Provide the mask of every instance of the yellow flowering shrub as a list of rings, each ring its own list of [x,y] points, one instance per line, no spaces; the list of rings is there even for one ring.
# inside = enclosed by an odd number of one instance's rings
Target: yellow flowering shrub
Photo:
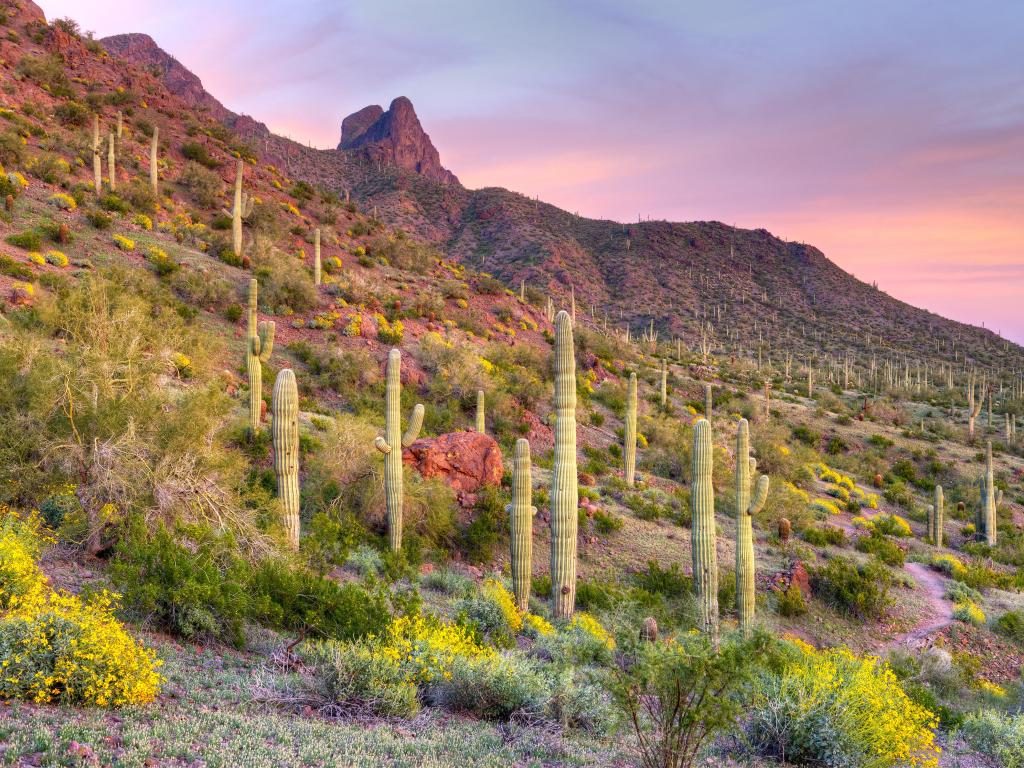
[[[820,511],[830,515],[838,515],[842,513],[836,504],[830,501],[823,499],[816,499],[810,503],[810,508],[815,511]]]
[[[384,315],[377,313],[375,317],[378,339],[385,344],[400,344],[404,336],[404,325],[400,319],[396,319],[393,323],[389,323],[387,319]]]
[[[9,182],[23,189],[28,187],[28,183],[24,175],[19,172],[13,171],[7,174]]]
[[[516,605],[514,597],[502,583],[494,579],[486,579],[483,584],[481,590],[483,596],[494,603],[498,608],[503,616],[510,630],[515,633],[519,633],[523,628],[523,617]]]
[[[380,652],[384,657],[394,660],[402,664],[410,681],[420,684],[450,678],[452,665],[456,658],[477,658],[490,655],[495,652],[478,644],[468,628],[416,614],[394,618],[381,641]]]
[[[147,703],[155,698],[163,679],[157,670],[161,663],[153,651],[140,645],[114,616],[118,596],[105,591],[87,600],[61,591],[52,590],[36,561],[42,547],[48,542],[37,513],[23,517],[5,509],[0,512],[0,696],[5,699],[27,699],[39,704],[54,702],[107,706]]]
[[[791,640],[794,651],[781,671],[766,674],[759,679],[749,708],[751,737],[768,752],[785,754],[787,761],[797,764],[825,764],[867,768],[894,768],[898,766],[933,768],[938,765],[939,748],[935,742],[936,715],[909,699],[889,665],[872,656],[860,657],[844,647],[818,650],[800,640]]]
[[[1007,694],[1006,688],[984,678],[977,678],[977,685],[978,689],[991,696],[997,698],[1005,698]]]
[[[344,336],[355,337],[360,336],[362,332],[362,325],[363,319],[360,313],[356,312],[350,316],[348,322],[342,332]]]
[[[133,217],[133,224],[140,227],[145,230],[152,230],[153,228],[152,218],[145,214],[139,213]]]
[[[27,257],[29,261],[40,266],[45,264],[46,260],[43,254],[36,251],[34,251],[27,254]]]
[[[953,617],[957,620],[976,626],[983,626],[986,621],[986,617],[982,609],[973,601],[968,599],[956,604],[954,608]]]
[[[602,644],[610,650],[614,650],[615,646],[615,640],[600,623],[599,621],[590,614],[582,611],[575,613],[569,625],[569,629],[574,629],[587,635]]]
[[[62,210],[70,211],[77,209],[77,203],[73,197],[65,193],[54,193],[49,198],[49,202],[53,205]]]
[[[135,248],[135,242],[129,238],[118,234],[114,234],[112,239],[118,248],[125,251],[133,251]]]
[[[62,252],[58,250],[48,250],[45,258],[51,265],[62,268],[67,267],[69,263],[68,257]]]
[[[541,637],[552,635],[556,631],[552,624],[541,616],[528,613],[523,616],[523,630],[527,635]]]

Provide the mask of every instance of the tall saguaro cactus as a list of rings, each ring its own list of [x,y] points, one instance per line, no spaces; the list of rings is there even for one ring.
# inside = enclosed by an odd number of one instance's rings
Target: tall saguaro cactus
[[[691,535],[693,585],[699,608],[699,618],[702,630],[717,638],[719,617],[718,604],[718,577],[716,543],[716,527],[714,513],[714,491],[712,481],[713,457],[711,423],[706,419],[699,419],[694,426],[692,455],[691,510],[692,516]]]
[[[985,383],[982,380],[981,387],[981,396],[979,400],[977,397],[977,388],[976,375],[972,372],[969,377],[967,389],[968,421],[968,432],[969,438],[973,440],[975,433],[975,427],[976,421],[981,412],[984,402]]]
[[[481,389],[478,389],[476,399],[475,430],[479,433],[484,434],[486,430],[485,392]]]
[[[705,410],[705,418],[710,422],[712,417],[713,401],[712,384],[705,384],[704,390]]]
[[[532,487],[530,447],[527,439],[519,438],[515,445],[512,484],[512,501],[506,508],[510,524],[510,548],[512,585],[516,604],[520,611],[528,610],[531,590],[532,560],[532,521],[537,511],[532,504]]]
[[[555,617],[562,619],[571,617],[574,611],[576,586],[577,522],[579,499],[576,446],[576,381],[572,317],[562,309],[555,318],[554,371],[554,402],[555,412],[554,447],[554,463],[550,496],[551,504],[551,560],[552,596]]]
[[[232,221],[232,243],[234,255],[238,257],[242,256],[243,237],[242,222],[251,215],[254,201],[252,197],[243,191],[243,160],[239,159],[236,168],[236,176],[234,192],[233,206],[230,212],[222,209],[222,213],[231,217]]]
[[[738,422],[736,456],[736,595],[740,630],[746,634],[752,629],[755,613],[755,561],[752,528],[752,519],[763,507],[766,500],[769,486],[769,478],[765,475],[758,476],[753,499],[750,492],[752,476],[756,471],[756,460],[749,456],[749,426],[746,418]]]
[[[627,391],[623,449],[623,459],[624,479],[627,486],[633,487],[635,483],[635,466],[637,435],[637,418],[638,398],[637,377],[635,372],[630,373]]]
[[[274,467],[277,480],[277,494],[283,508],[283,520],[290,546],[297,550],[299,546],[300,524],[299,520],[300,496],[298,471],[299,463],[298,399],[296,380],[292,369],[286,368],[278,372],[272,392],[272,440],[274,452]]]
[[[267,362],[272,354],[276,328],[276,324],[272,321],[257,322],[258,281],[254,278],[249,281],[246,356],[246,362],[249,384],[250,428],[254,434],[259,431],[262,411],[262,363]]]
[[[117,187],[116,174],[116,149],[114,132],[110,132],[108,138],[108,158],[109,184],[111,191],[116,191]]]
[[[402,435],[400,410],[401,390],[401,352],[397,349],[392,349],[389,354],[386,369],[385,412],[385,437],[376,437],[375,446],[384,456],[385,468],[385,491],[388,523],[389,545],[392,552],[401,550],[403,515],[403,475],[402,448],[408,446],[417,439],[423,422],[424,408],[423,404],[416,404],[410,417],[408,429]]]
[[[991,440],[986,446],[986,465],[985,472],[979,482],[981,493],[980,508],[976,527],[979,535],[983,535],[988,546],[995,546],[997,542],[997,508],[1002,498],[1002,492],[995,487]]]
[[[321,285],[322,280],[321,271],[321,232],[320,228],[316,228],[314,234],[314,284],[317,286]]]
[[[158,150],[159,152],[159,127],[154,125],[151,139],[150,152],[150,162],[149,166],[151,190],[155,197],[159,198]]]
[[[660,403],[663,408],[667,406],[667,388],[668,368],[667,359],[662,359],[660,386]]]
[[[944,508],[944,493],[941,485],[937,485],[934,490],[934,503],[928,507],[930,512],[928,522],[929,538],[934,546],[942,548],[943,542]]]
[[[93,161],[94,183],[94,189],[97,196],[102,196],[102,145],[100,137],[99,115],[94,113],[93,130]]]

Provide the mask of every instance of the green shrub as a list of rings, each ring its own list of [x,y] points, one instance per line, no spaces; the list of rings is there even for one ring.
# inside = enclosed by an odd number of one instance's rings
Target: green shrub
[[[535,662],[510,654],[471,658],[456,656],[446,676],[442,677],[429,686],[427,696],[432,703],[453,711],[462,712],[490,720],[506,720],[516,714],[541,715],[549,698],[549,688],[545,678]]]
[[[1002,768],[1024,768],[1024,714],[1003,714],[991,709],[987,709],[967,715],[959,732],[971,746],[994,760]]]
[[[856,541],[855,547],[858,551],[874,555],[885,564],[895,567],[903,567],[905,560],[905,552],[897,543],[890,538],[881,534],[875,529],[869,535],[860,537]]]
[[[655,560],[648,560],[646,571],[642,571],[634,576],[637,587],[649,593],[663,596],[667,598],[679,598],[692,593],[693,587],[692,577],[685,575],[677,562],[670,563],[667,568],[662,568]]]
[[[1024,611],[1016,610],[1011,610],[1002,614],[993,624],[993,629],[1000,634],[1017,643],[1024,645]]]
[[[485,486],[479,493],[472,520],[462,533],[460,547],[470,563],[481,563],[490,561],[497,546],[506,539],[508,531],[508,517],[505,508],[506,501],[502,496],[500,489],[493,486]]]
[[[31,229],[25,231],[7,236],[6,242],[11,245],[29,251],[37,251],[41,250],[43,243],[42,235],[38,230]]]
[[[30,268],[15,261],[10,257],[0,253],[0,273],[20,280],[29,281],[34,280],[34,274]]]
[[[210,155],[207,147],[201,143],[192,141],[184,143],[181,148],[182,155],[188,160],[193,161],[209,169],[216,169],[220,167],[221,163]]]
[[[72,101],[68,101],[58,105],[55,109],[54,115],[61,124],[70,127],[80,127],[85,126],[88,122],[90,117],[90,113],[87,107],[77,102]]]
[[[759,669],[768,659],[773,642],[766,634],[756,633],[748,641],[730,634],[717,647],[706,634],[686,635],[678,640],[665,643],[644,643],[638,648],[635,660],[623,671],[617,672],[612,687],[615,699],[634,731],[641,764],[646,768],[688,768],[693,765],[704,744],[723,732],[733,728],[745,708],[742,693]]]
[[[795,617],[800,616],[806,613],[807,607],[801,590],[797,584],[790,584],[786,590],[777,592],[777,611],[781,616],[788,617]]]
[[[95,228],[99,230],[104,230],[109,228],[113,222],[113,218],[101,210],[91,210],[86,213],[86,220]]]
[[[363,642],[341,643],[334,641],[306,642],[298,648],[298,653],[302,666],[301,678],[304,692],[309,704],[319,709],[326,707],[343,715],[374,715],[384,717],[412,717],[420,710],[415,683],[409,681],[399,661],[380,653],[372,646]]]
[[[861,618],[878,618],[889,604],[888,593],[893,580],[886,567],[874,560],[862,565],[845,556],[836,556],[811,572],[811,585],[815,594],[838,609]]]
[[[830,545],[842,547],[846,545],[846,535],[843,529],[833,526],[824,525],[826,526],[810,526],[801,531],[801,537],[810,544],[814,546],[821,546]]]
[[[216,206],[220,201],[224,186],[223,181],[219,175],[197,163],[191,161],[186,163],[179,178],[179,182],[190,192],[197,203],[204,208],[210,208]]]
[[[108,192],[101,197],[98,202],[99,206],[106,211],[114,213],[128,213],[131,209],[130,205],[116,194],[112,192]]]

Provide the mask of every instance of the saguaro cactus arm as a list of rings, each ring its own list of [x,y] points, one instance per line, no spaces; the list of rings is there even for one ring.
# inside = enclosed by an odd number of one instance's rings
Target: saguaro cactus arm
[[[401,443],[403,447],[409,447],[418,437],[422,427],[425,411],[424,404],[417,403],[414,407],[411,413],[408,427],[403,435]]]

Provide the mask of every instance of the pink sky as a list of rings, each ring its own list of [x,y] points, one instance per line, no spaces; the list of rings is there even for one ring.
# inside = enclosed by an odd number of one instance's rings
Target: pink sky
[[[377,3],[336,0],[136,0],[41,0],[48,17],[70,15],[99,35],[145,31],[195,72],[225,105],[263,120],[275,131],[325,147],[336,145],[341,118],[369,103],[387,104],[397,94],[411,97],[444,162],[468,187],[505,186],[585,215],[631,221],[640,216],[678,220],[715,219],[813,244],[841,266],[899,298],[1024,342],[1024,95],[1024,5],[1010,1],[937,4],[928,0],[849,3],[797,0],[771,4],[727,0],[714,4],[660,0],[492,3],[475,0]]]

